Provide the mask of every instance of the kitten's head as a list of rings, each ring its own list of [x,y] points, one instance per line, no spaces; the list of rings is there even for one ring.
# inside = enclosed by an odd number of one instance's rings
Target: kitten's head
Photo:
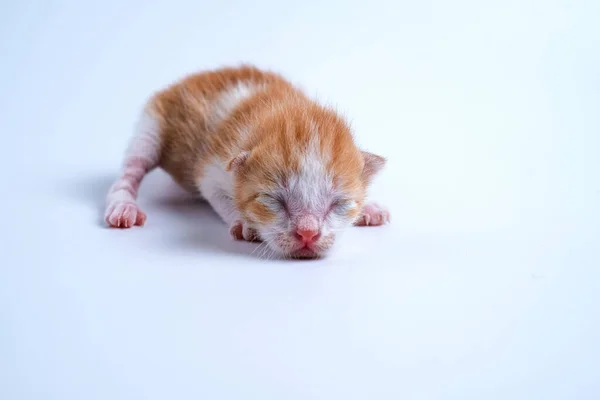
[[[315,258],[323,255],[333,246],[337,234],[357,220],[364,202],[367,187],[373,177],[385,164],[384,158],[358,149],[354,142],[349,128],[344,121],[331,111],[315,107],[311,109],[293,110],[271,114],[252,127],[251,136],[247,150],[242,151],[230,161],[228,167],[235,175],[235,202],[244,219],[256,229],[261,237],[273,251],[282,256],[298,258]]]

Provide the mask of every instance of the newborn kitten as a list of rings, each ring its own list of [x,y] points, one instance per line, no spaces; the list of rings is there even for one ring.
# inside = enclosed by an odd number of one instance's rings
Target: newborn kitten
[[[244,65],[237,68],[224,68],[191,75],[155,94],[145,106],[125,158],[123,173],[108,192],[105,220],[112,227],[128,228],[135,225],[142,226],[147,218],[136,203],[139,185],[146,174],[158,165],[185,189],[206,199],[228,226],[232,236],[237,240],[263,241],[279,255],[300,258],[311,258],[324,255],[333,245],[338,232],[351,225],[382,225],[390,220],[389,211],[377,205],[365,203],[367,187],[375,175],[385,164],[385,158],[361,150],[355,145],[349,126],[334,110],[319,105],[278,74]]]

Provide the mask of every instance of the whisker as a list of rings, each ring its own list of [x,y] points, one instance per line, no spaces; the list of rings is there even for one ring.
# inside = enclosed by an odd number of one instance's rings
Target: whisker
[[[261,242],[250,254],[251,257],[257,250],[266,245],[266,243],[265,242]]]
[[[264,243],[264,247],[263,245],[260,252],[258,255],[258,257],[262,259],[270,249],[270,243],[272,243],[268,240],[266,240],[262,243]]]
[[[276,239],[272,238],[267,241],[268,245],[266,248],[265,253],[267,260],[271,260],[275,258],[276,257],[278,253],[274,250],[272,245]]]
[[[265,250],[264,254],[265,258],[269,261],[273,259],[273,255],[276,253],[269,247],[268,246]]]
[[[268,248],[268,246],[263,246],[261,249],[260,253],[258,254],[258,258],[261,259],[263,259],[266,252]]]

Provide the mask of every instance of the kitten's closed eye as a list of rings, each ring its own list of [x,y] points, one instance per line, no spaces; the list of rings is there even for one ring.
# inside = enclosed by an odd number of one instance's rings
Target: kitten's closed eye
[[[330,208],[330,212],[334,212],[336,213],[343,214],[347,212],[356,206],[356,202],[352,200],[348,199],[336,199],[331,203]]]
[[[287,210],[287,206],[285,200],[282,198],[268,194],[262,193],[257,196],[257,200],[266,206],[274,210]]]

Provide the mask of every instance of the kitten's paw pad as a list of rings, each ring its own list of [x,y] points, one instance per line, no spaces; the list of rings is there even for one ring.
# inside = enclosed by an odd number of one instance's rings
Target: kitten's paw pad
[[[386,208],[374,203],[371,203],[364,206],[360,217],[355,223],[356,226],[378,226],[383,225],[390,222],[390,213]]]
[[[143,226],[146,220],[146,215],[138,206],[138,205],[132,202],[119,202],[109,205],[105,214],[105,221],[109,226],[117,228],[129,228],[135,226]]]
[[[239,240],[243,240],[253,242],[261,241],[257,231],[249,226],[245,223],[241,221],[235,221],[230,228],[230,233],[234,239]]]

